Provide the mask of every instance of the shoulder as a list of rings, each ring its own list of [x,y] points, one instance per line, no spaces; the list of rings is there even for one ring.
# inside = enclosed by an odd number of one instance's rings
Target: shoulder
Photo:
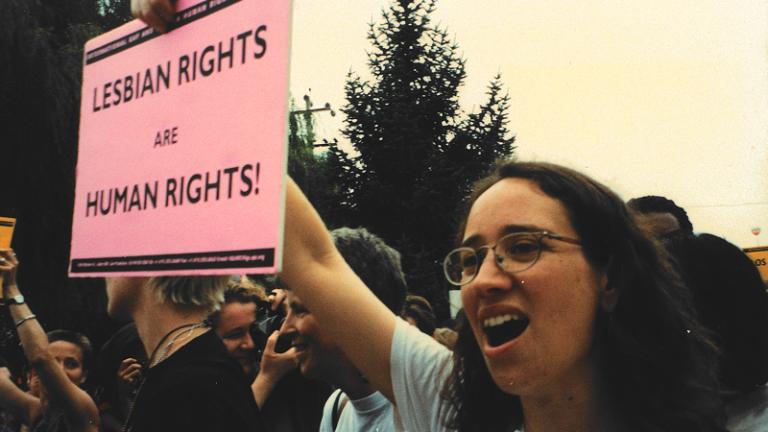
[[[452,352],[429,336],[422,333],[415,327],[398,318],[396,321],[391,354],[391,372],[392,386],[395,399],[397,419],[406,430],[425,430],[440,431],[445,430],[442,424],[445,417],[445,401],[441,396],[442,390],[447,383],[453,369],[453,361]]]
[[[136,405],[137,417],[146,413],[148,417],[161,416],[173,424],[174,430],[192,430],[185,427],[179,428],[182,424],[202,430],[220,431],[234,424],[244,424],[249,425],[258,420],[258,410],[246,377],[239,365],[212,341],[209,337],[217,338],[209,332],[197,338],[178,351],[164,362],[149,371],[146,381],[139,393]],[[241,430],[242,426],[231,430]],[[252,426],[248,430],[258,430]]]
[[[401,319],[397,318],[395,321],[395,328],[391,351],[391,356],[392,368],[401,367],[407,367],[409,363],[446,367],[451,364],[452,353],[446,347]]]

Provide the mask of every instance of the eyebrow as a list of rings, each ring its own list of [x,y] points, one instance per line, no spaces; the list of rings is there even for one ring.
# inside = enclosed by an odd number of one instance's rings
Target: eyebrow
[[[248,328],[244,327],[236,327],[238,328],[233,329],[221,336],[223,338],[225,338],[244,335],[248,330]]]
[[[509,234],[513,233],[524,232],[532,232],[547,231],[543,228],[535,225],[524,225],[510,224],[505,226],[500,230],[499,237]],[[481,237],[479,234],[475,234],[470,236],[463,240],[460,246],[477,246],[480,241]]]

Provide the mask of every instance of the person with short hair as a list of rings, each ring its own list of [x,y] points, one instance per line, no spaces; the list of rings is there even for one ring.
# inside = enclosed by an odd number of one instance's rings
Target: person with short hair
[[[667,237],[679,233],[686,235],[693,234],[693,227],[686,211],[672,200],[668,198],[659,196],[650,195],[631,199],[627,202],[627,206],[634,211],[639,224],[659,238]]]
[[[258,431],[262,429],[259,412],[242,368],[227,352],[222,342],[211,329],[206,319],[223,302],[228,276],[201,276],[197,277],[120,277],[107,279],[108,311],[113,318],[133,320],[148,357],[148,367],[145,371],[133,405],[128,415],[124,429],[132,432],[177,431],[193,432]]]
[[[30,367],[31,381],[39,380],[40,386],[39,398],[17,388],[6,374],[0,374],[0,404],[29,427],[31,431],[70,432],[78,431],[97,432],[99,428],[99,417],[98,408],[89,394],[82,388],[88,376],[92,361],[92,350],[90,342],[84,335],[66,330],[55,330],[46,334],[27,304],[16,282],[16,273],[19,266],[19,261],[12,249],[0,249],[0,279],[2,283],[2,305],[8,308]]]
[[[319,430],[323,432],[345,432],[390,431],[395,430],[391,404],[386,397],[375,389],[357,367],[352,364],[335,342],[333,337],[327,333],[314,317],[311,310],[303,304],[300,297],[289,286],[287,292],[287,317],[280,332],[292,337],[292,346],[296,349],[300,371],[305,377],[322,380],[339,388],[330,395],[326,402]],[[345,227],[331,231],[331,236],[335,245],[348,264],[375,295],[393,312],[400,311],[405,298],[406,284],[400,261],[400,254],[378,237],[364,228],[353,229]]]

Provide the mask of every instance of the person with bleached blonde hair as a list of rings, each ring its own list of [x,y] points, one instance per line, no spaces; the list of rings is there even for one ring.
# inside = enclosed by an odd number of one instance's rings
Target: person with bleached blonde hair
[[[258,409],[242,368],[227,352],[221,341],[211,329],[207,316],[221,307],[228,280],[228,276],[202,276],[198,277],[107,278],[108,312],[113,318],[133,319],[148,358],[136,398],[123,430],[136,432],[181,430],[186,431],[261,431],[261,422]]]

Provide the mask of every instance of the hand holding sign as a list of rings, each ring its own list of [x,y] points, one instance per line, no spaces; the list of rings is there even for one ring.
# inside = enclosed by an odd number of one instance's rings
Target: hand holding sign
[[[175,21],[175,7],[170,0],[131,0],[131,11],[133,16],[143,21],[152,27],[157,31],[164,34],[169,25]]]

